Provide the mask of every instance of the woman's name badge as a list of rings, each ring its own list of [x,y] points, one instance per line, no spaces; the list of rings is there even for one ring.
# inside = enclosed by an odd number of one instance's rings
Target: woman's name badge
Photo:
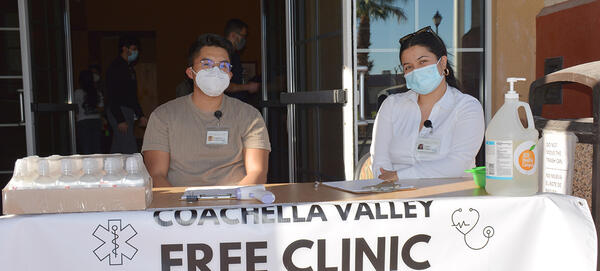
[[[227,145],[228,143],[228,135],[229,131],[226,129],[219,128],[215,128],[213,129],[208,129],[207,132],[206,144],[209,145]]]
[[[439,153],[440,146],[441,142],[440,139],[427,137],[419,137],[417,141],[417,147],[416,145],[417,152],[422,153],[428,153],[432,154]]]

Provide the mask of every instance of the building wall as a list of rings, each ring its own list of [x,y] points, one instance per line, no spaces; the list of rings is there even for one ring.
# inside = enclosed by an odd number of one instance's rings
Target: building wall
[[[600,1],[584,0],[572,0],[555,5],[546,7],[541,11],[536,20],[537,39],[536,74],[538,78],[544,75],[544,59],[558,57],[563,57],[563,68],[569,67],[588,62],[600,60],[600,50],[598,46],[600,39],[598,29],[600,29]],[[563,85],[562,98],[562,104],[544,105],[541,116],[554,119],[563,118],[580,118],[592,116],[592,102],[591,89],[582,85],[574,84]]]
[[[520,100],[527,101],[529,86],[536,78],[536,32],[535,23],[536,16],[544,6],[545,0],[522,0],[500,1],[492,0],[492,6],[492,98],[492,112],[495,113],[504,102],[504,93],[508,90],[507,77],[524,77],[528,81],[517,83],[516,88],[520,95]]]
[[[216,33],[222,35],[226,21],[232,18],[238,18],[246,22],[249,26],[246,49],[242,55],[242,61],[255,62],[260,67],[261,46],[260,25],[260,1],[233,0],[221,1],[188,1],[132,0],[127,1],[115,0],[83,0],[79,1],[71,1],[71,11],[73,35],[74,69],[76,71],[86,67],[91,58],[87,51],[89,47],[88,32],[99,31],[143,31],[154,32],[155,36],[157,85],[158,91],[157,99],[159,104],[163,103],[175,97],[175,87],[183,80],[189,46],[197,36],[203,33]]]

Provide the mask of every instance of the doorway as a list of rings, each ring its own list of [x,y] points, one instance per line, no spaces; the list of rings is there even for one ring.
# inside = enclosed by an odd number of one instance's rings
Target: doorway
[[[3,154],[0,158],[0,186],[4,187],[12,175],[16,159],[30,155],[48,156],[53,154],[68,155],[75,152],[74,113],[75,107],[70,104],[73,92],[70,49],[68,0],[46,0],[42,1],[8,0],[0,3],[0,58],[7,61],[0,62],[0,120],[0,132],[3,136]]]
[[[270,111],[285,112],[286,131],[278,130],[275,135],[271,130],[272,149],[287,149],[288,175],[289,182],[306,182],[344,180],[351,176],[354,169],[354,116],[352,74],[351,28],[351,2],[345,1],[288,0],[284,2],[264,0],[262,4],[263,10],[263,39],[266,44],[262,54],[267,56],[265,63],[264,92],[265,111],[267,116],[271,117]],[[282,115],[275,116],[281,124]],[[274,51],[278,58],[270,57]]]

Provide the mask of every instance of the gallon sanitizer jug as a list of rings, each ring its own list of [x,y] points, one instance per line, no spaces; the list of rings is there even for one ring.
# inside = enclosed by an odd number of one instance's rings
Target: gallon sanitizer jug
[[[486,180],[486,191],[494,195],[523,196],[535,194],[538,190],[538,157],[537,153],[538,133],[536,129],[530,107],[527,103],[519,101],[519,94],[513,90],[515,82],[525,80],[525,78],[515,78],[511,77],[506,79],[510,86],[510,90],[505,94],[505,103],[497,112],[489,124],[485,134]],[[525,109],[527,120],[527,129],[523,126],[520,120],[518,110],[521,106]]]

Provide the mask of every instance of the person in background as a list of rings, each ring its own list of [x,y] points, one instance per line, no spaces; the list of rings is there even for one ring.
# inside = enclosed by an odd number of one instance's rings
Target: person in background
[[[193,80],[188,77],[187,74],[186,74],[184,79],[176,86],[176,98],[191,94],[193,91]]]
[[[102,79],[101,67],[97,64],[91,64],[88,66],[88,70],[92,72],[93,79],[94,85],[95,85],[97,90],[104,95],[106,94],[105,91],[105,85],[103,80]]]
[[[109,66],[106,73],[106,87],[109,104],[108,103],[107,117],[113,131],[113,136],[111,148],[111,153],[120,153],[129,154],[138,152],[138,148],[134,133],[134,120],[139,119],[140,126],[146,126],[147,120],[143,113],[137,97],[137,80],[135,71],[133,66],[138,57],[138,50],[139,42],[135,38],[124,36],[119,39],[119,54],[113,62]]]
[[[230,43],[220,36],[213,34],[203,34],[193,43],[189,51],[187,76],[194,81],[193,93],[170,101],[156,108],[152,113],[146,130],[142,149],[144,161],[155,186],[197,186],[220,185],[244,185],[266,183],[270,143],[265,123],[258,110],[247,104],[223,94],[230,82],[231,74],[230,56],[233,50]]]
[[[88,66],[89,71],[92,71],[94,84],[99,93],[103,95],[104,104],[109,104],[109,101],[105,98],[107,97],[106,92],[105,82],[102,76],[102,67],[96,62],[94,62]],[[111,136],[113,132],[109,124],[107,119],[106,110],[101,110],[102,130],[102,142],[101,153],[109,153],[112,139]]]
[[[465,170],[475,166],[475,157],[482,144],[485,126],[482,107],[478,100],[469,95],[461,93],[447,56],[447,52],[444,42],[428,27],[427,27],[400,39],[400,61],[404,71],[408,92],[391,95],[384,101],[376,117],[371,148],[373,174],[382,180],[393,181],[401,179],[455,177],[466,176]]]
[[[90,70],[85,70],[79,73],[79,87],[74,93],[74,102],[78,107],[76,128],[77,134],[77,149],[79,154],[92,154],[101,153],[101,145],[102,125],[101,114],[103,107],[103,97],[101,92],[97,89],[94,83],[93,74]]]
[[[233,76],[232,77],[229,86],[224,92],[229,96],[239,99],[244,102],[249,103],[249,95],[258,92],[260,84],[256,82],[250,82],[244,83],[243,78],[243,68],[241,64],[240,51],[245,47],[247,34],[248,34],[248,25],[239,19],[231,19],[226,24],[224,32],[224,35],[227,40],[233,44],[234,52],[231,57],[232,71]]]

